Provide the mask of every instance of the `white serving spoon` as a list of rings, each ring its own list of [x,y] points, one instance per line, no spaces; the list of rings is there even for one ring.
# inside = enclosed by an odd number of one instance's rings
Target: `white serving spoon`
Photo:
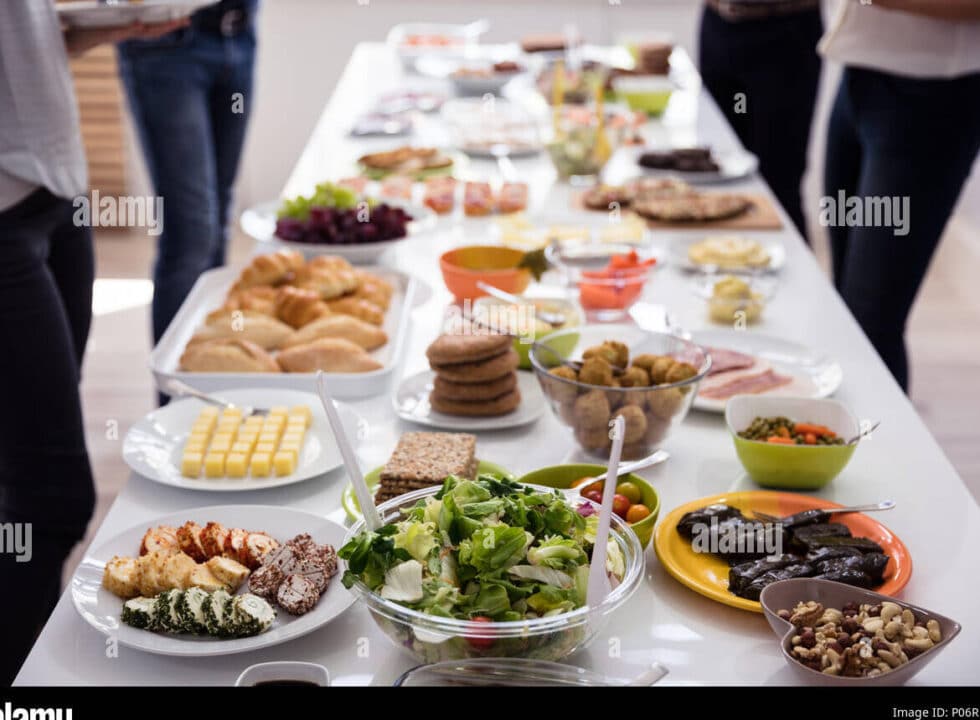
[[[609,537],[615,487],[615,482],[606,482],[604,487],[595,541],[593,548],[587,590],[587,606],[591,608],[599,607],[610,591],[610,585],[606,569],[607,545]],[[612,446],[608,466],[607,477],[618,478],[620,461],[625,433],[625,419],[619,415],[612,424]]]
[[[349,479],[354,490],[368,531],[377,531],[383,524],[375,506],[373,496],[365,481],[352,445],[346,434],[335,405],[327,388],[326,378],[322,371],[317,371],[316,376],[317,391],[342,456]]]

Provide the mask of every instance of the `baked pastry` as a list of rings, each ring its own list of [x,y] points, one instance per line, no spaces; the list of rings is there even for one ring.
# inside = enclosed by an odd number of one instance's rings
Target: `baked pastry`
[[[291,250],[281,250],[274,253],[254,256],[249,266],[244,268],[232,290],[237,290],[262,285],[275,286],[285,281],[304,264],[304,258],[301,253]]]
[[[430,395],[430,406],[438,412],[452,415],[476,417],[489,417],[503,415],[514,411],[520,404],[521,397],[519,389],[515,388],[500,396],[488,400],[466,401],[456,400],[444,397],[434,390]]]
[[[261,347],[249,341],[236,338],[225,338],[190,344],[180,358],[180,368],[185,371],[196,372],[277,372],[279,368],[274,359]]]
[[[387,342],[387,335],[381,328],[348,315],[335,314],[319,318],[295,331],[291,331],[291,335],[279,347],[287,348],[312,342],[321,338],[342,338],[350,341],[366,350],[372,350],[382,346]]]
[[[294,328],[298,328],[320,317],[330,314],[330,310],[316,291],[286,286],[278,291],[275,302],[275,311],[278,318]]]
[[[484,383],[470,384],[453,382],[437,375],[433,382],[433,393],[444,399],[467,402],[490,400],[501,396],[517,388],[517,375],[513,372],[498,379]]]
[[[451,364],[473,362],[493,357],[503,353],[512,345],[512,337],[508,335],[480,333],[482,334],[445,334],[436,339],[428,348],[426,352],[427,357],[433,367]]]
[[[274,315],[274,302],[277,291],[274,287],[266,285],[259,285],[252,287],[230,291],[222,308],[211,313],[208,317],[209,321],[213,316],[236,310],[249,310],[268,315]]]
[[[286,372],[314,372],[318,370],[329,372],[352,373],[367,372],[383,368],[382,364],[373,358],[362,348],[351,341],[340,338],[322,338],[312,342],[282,350],[277,357],[279,367]]]
[[[483,383],[503,377],[516,370],[519,364],[519,357],[512,347],[505,352],[491,358],[469,363],[461,363],[441,365],[433,365],[433,369],[442,377],[453,382],[468,384],[477,383]]]
[[[272,317],[252,311],[235,310],[222,313],[209,319],[206,325],[199,329],[190,340],[188,345],[217,339],[234,338],[250,341],[267,350],[280,347],[294,332],[290,326]]]
[[[369,323],[380,326],[384,321],[384,313],[382,309],[370,301],[355,297],[343,297],[325,302],[326,308],[331,312],[352,316]]]
[[[357,277],[349,264],[344,259],[325,256],[321,256],[311,261],[296,271],[293,283],[296,287],[314,291],[323,299],[329,299],[339,297],[355,290],[359,283]],[[332,261],[342,261],[342,265]],[[328,262],[315,262],[322,259]]]
[[[364,271],[354,270],[358,281],[358,286],[350,296],[367,300],[385,311],[389,308],[394,289],[388,281],[376,275]]]
[[[665,198],[645,198],[635,202],[633,208],[638,214],[647,219],[674,222],[694,222],[719,220],[737,216],[748,210],[752,204],[748,198],[740,195],[721,193],[688,195]]]

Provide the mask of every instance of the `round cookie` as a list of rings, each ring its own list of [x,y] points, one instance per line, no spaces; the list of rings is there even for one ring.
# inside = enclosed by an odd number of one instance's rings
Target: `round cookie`
[[[519,405],[521,398],[519,390],[515,388],[501,396],[490,400],[469,402],[442,399],[434,391],[430,396],[429,401],[432,409],[445,414],[476,417],[486,417],[503,415],[514,411]]]
[[[445,334],[436,339],[428,348],[426,352],[427,357],[433,367],[448,364],[468,363],[487,359],[504,353],[507,348],[511,347],[512,339],[510,335],[488,334]]]
[[[499,397],[512,390],[517,386],[517,374],[512,372],[500,378],[481,384],[467,384],[453,382],[437,375],[434,380],[432,391],[442,399],[447,400],[468,402],[489,400]]]
[[[465,384],[483,383],[500,378],[517,369],[519,364],[519,356],[509,345],[507,351],[490,358],[474,362],[432,366],[438,375],[444,379],[453,382]]]

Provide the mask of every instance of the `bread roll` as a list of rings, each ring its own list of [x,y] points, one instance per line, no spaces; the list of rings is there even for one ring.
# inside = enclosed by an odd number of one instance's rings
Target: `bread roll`
[[[382,346],[387,342],[387,334],[380,328],[351,316],[336,314],[322,317],[306,325],[292,333],[281,345],[283,349],[312,342],[321,338],[341,338],[352,342],[366,350],[372,350]]]
[[[264,349],[252,342],[235,338],[226,338],[189,344],[180,360],[180,368],[185,371],[196,372],[278,372],[279,368],[274,359]]]
[[[297,271],[293,284],[297,287],[315,292],[323,299],[329,299],[339,297],[356,289],[359,283],[356,276],[352,270],[328,267],[321,264],[314,264],[312,261]]]
[[[294,331],[290,326],[272,317],[252,311],[235,310],[211,317],[207,324],[196,332],[189,342],[191,344],[218,339],[233,338],[250,341],[267,350],[281,347]]]
[[[287,286],[280,289],[277,295],[275,303],[276,316],[281,320],[294,328],[299,328],[320,317],[330,314],[330,310],[315,291]]]
[[[363,271],[354,271],[358,281],[358,287],[351,295],[368,301],[378,306],[381,310],[385,311],[389,308],[394,289],[388,281],[376,275]]]
[[[301,253],[291,250],[281,250],[274,253],[255,256],[248,266],[244,268],[232,290],[239,290],[261,285],[276,286],[291,277],[293,273],[303,266],[304,258]]]
[[[282,350],[277,357],[278,363],[284,372],[314,372],[319,369],[327,372],[350,373],[370,372],[384,367],[359,346],[348,340],[337,338],[322,338],[309,343]]]
[[[384,312],[375,304],[367,300],[348,296],[326,301],[326,306],[330,312],[349,315],[374,325],[381,326],[384,321]]]
[[[270,315],[274,315],[274,305],[277,289],[268,285],[260,285],[252,287],[230,291],[222,308],[216,311],[212,315],[238,310],[248,310]]]

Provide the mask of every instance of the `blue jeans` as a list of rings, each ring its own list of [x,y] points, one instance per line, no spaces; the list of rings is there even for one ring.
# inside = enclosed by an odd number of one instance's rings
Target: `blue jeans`
[[[163,222],[153,274],[155,283],[152,311],[153,341],[159,340],[200,274],[224,263],[232,188],[237,172],[252,100],[252,80],[255,51],[254,26],[231,38],[193,25],[158,39],[128,41],[119,45],[119,67],[155,191],[164,201]]]
[[[901,387],[908,390],[909,374],[904,334],[907,318],[932,257],[980,148],[980,72],[951,79],[922,79],[903,77],[849,66],[844,71],[829,123],[824,186],[827,197],[836,198],[841,190],[848,197],[871,197],[908,198],[908,235],[896,235],[892,226],[868,224],[830,227],[835,287]]]

